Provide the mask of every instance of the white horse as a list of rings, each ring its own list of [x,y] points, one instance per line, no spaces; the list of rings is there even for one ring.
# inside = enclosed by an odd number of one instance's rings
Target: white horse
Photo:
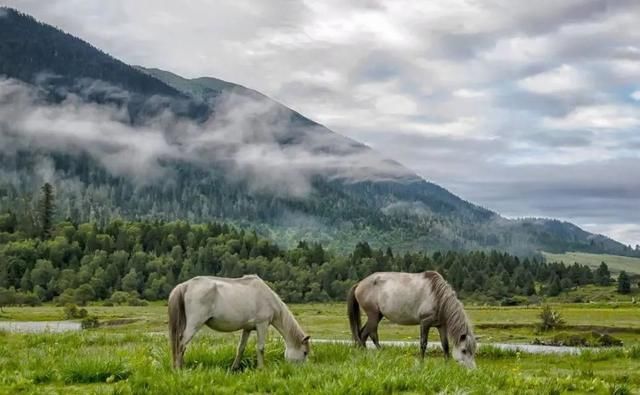
[[[449,337],[453,343],[453,358],[468,368],[475,368],[474,356],[476,351],[476,342],[471,325],[455,292],[439,273],[431,271],[420,273],[382,272],[372,274],[353,286],[348,295],[348,314],[354,341],[363,347],[370,336],[376,347],[380,348],[377,329],[379,322],[384,317],[395,323],[402,325],[420,325],[420,341],[421,357],[424,358],[429,330],[433,326],[438,328],[445,358],[449,357]],[[360,328],[360,306],[364,310],[368,318],[366,324]]]
[[[168,299],[169,330],[173,363],[174,368],[182,368],[186,347],[198,330],[205,324],[212,329],[223,332],[243,330],[232,369],[238,369],[250,332],[256,329],[257,335],[257,366],[261,369],[264,365],[264,349],[269,325],[273,325],[285,340],[285,360],[296,362],[305,362],[310,350],[309,339],[283,301],[262,279],[255,275],[246,275],[241,278],[226,278],[207,276],[199,276],[177,285],[172,291]]]

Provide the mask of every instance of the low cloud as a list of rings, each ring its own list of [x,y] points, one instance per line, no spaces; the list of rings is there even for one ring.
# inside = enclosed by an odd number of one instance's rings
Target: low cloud
[[[8,153],[25,150],[49,151],[76,154],[87,153],[114,175],[129,177],[139,183],[154,182],[171,171],[162,164],[168,161],[185,161],[204,167],[216,166],[224,169],[231,180],[244,181],[254,190],[301,197],[311,192],[311,178],[317,175],[353,182],[365,180],[396,179],[410,176],[409,172],[396,163],[384,159],[368,148],[313,124],[295,125],[292,112],[272,101],[233,94],[224,95],[215,102],[215,115],[203,123],[177,118],[168,111],[135,125],[130,124],[126,106],[90,104],[83,98],[97,93],[122,100],[127,98],[126,92],[100,81],[78,81],[79,94],[68,94],[62,102],[55,104],[45,102],[37,88],[10,79],[0,81],[0,142],[3,150]],[[52,175],[42,170],[41,178],[50,179]],[[52,169],[50,164],[39,169]]]

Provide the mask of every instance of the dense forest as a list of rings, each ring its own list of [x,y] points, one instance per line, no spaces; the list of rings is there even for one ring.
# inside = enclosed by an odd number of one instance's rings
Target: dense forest
[[[186,79],[161,70],[138,68],[125,64],[80,39],[10,8],[0,8],[4,16],[0,25],[0,110],[4,110],[0,123],[0,212],[25,213],[37,200],[37,191],[44,182],[51,182],[59,198],[55,223],[68,218],[77,223],[91,222],[104,230],[114,217],[131,221],[184,220],[194,223],[220,221],[251,229],[283,246],[294,248],[299,239],[313,240],[344,254],[351,252],[358,240],[367,240],[374,249],[392,245],[396,252],[452,250],[468,251],[496,249],[525,257],[541,250],[550,252],[581,251],[640,256],[640,252],[601,235],[593,235],[570,223],[545,219],[509,219],[466,201],[357,142],[340,135],[255,91],[224,81],[207,78]],[[161,176],[154,179],[148,174],[128,174],[140,169],[140,163],[121,163],[136,155],[128,151],[136,142],[153,151],[153,146],[139,134],[159,135],[168,152],[178,152],[189,143],[189,128],[203,133],[202,124],[219,125],[234,119],[229,136],[247,133],[225,152],[217,151],[230,141],[226,139],[209,144],[197,143],[198,150],[174,157],[153,154],[149,163]],[[272,168],[269,160],[248,168],[238,165],[238,156],[227,156],[249,146],[259,150],[267,147],[285,166]],[[64,140],[68,130],[32,129],[34,125],[62,125],[83,125],[73,140]],[[309,190],[306,194],[288,194],[284,184],[295,178],[303,178]],[[44,113],[64,118],[69,112],[78,115],[94,114],[97,118],[63,119],[30,119]],[[109,134],[126,129],[127,141],[110,141]],[[231,94],[242,97],[242,105],[216,100]],[[293,170],[295,177],[273,178],[285,170]],[[290,164],[291,152],[306,160]],[[242,116],[228,117],[229,109],[242,112]],[[220,131],[206,128],[207,138]],[[245,107],[270,111],[242,111]],[[39,138],[26,139],[35,132]],[[357,177],[350,173],[357,166]],[[310,163],[322,165],[304,168]]]
[[[334,254],[318,243],[299,242],[295,248],[284,249],[250,231],[221,223],[191,224],[186,222],[136,221],[113,220],[102,226],[92,223],[76,223],[69,221],[54,223],[51,219],[56,208],[52,186],[45,184],[36,208],[26,217],[9,212],[0,215],[0,305],[17,304],[35,304],[48,301],[85,303],[95,300],[104,300],[108,303],[139,303],[141,299],[152,300],[164,299],[177,283],[198,275],[212,275],[236,277],[251,273],[260,275],[288,302],[342,300],[353,283],[375,271],[396,271],[417,272],[436,269],[445,277],[463,298],[507,304],[530,302],[543,295],[555,295],[577,286],[594,283],[608,286],[612,280],[606,264],[595,270],[578,264],[546,263],[536,258],[526,259],[495,251],[394,254],[391,248],[373,250],[367,242],[359,242],[349,254]]]

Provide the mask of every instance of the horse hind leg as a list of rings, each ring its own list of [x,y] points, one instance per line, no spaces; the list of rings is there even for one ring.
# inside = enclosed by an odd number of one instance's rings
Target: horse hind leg
[[[377,316],[373,322],[372,320],[372,327],[371,331],[370,336],[373,342],[377,349],[380,349],[381,347],[379,343],[378,328],[379,324],[383,317],[383,315],[382,314],[378,312]]]
[[[246,346],[248,338],[249,338],[251,331],[249,330],[243,330],[241,337],[240,342],[237,349],[236,355],[231,368],[233,370],[238,370],[240,366],[240,362]]]
[[[180,352],[177,359],[177,366],[182,367],[187,346],[190,343],[194,336],[202,326],[205,322],[198,323],[190,322],[188,321],[184,331],[181,339],[181,343]]]
[[[361,337],[360,335],[361,342],[361,346],[366,347],[366,343],[367,337],[371,337],[374,344],[378,349],[381,347],[379,343],[378,331],[378,325],[383,316],[380,312],[377,311],[373,312],[367,312],[367,321],[361,331]]]
[[[191,341],[195,335],[200,329],[210,318],[207,313],[203,312],[196,308],[197,309],[190,308],[187,304],[185,312],[187,317],[186,324],[181,339],[181,343],[180,352],[177,359],[179,366],[183,366],[184,356],[187,346]]]

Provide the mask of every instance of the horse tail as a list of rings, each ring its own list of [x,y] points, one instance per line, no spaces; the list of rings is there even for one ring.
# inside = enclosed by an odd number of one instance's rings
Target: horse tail
[[[352,336],[353,340],[357,345],[361,343],[360,334],[361,320],[360,311],[360,307],[355,294],[356,289],[359,284],[355,284],[350,290],[347,297],[347,306],[348,314]]]
[[[184,299],[185,285],[183,284],[178,284],[170,294],[168,301],[169,329],[169,333],[171,348],[173,364],[174,367],[180,367],[178,362],[181,357],[181,344],[182,338],[186,325],[186,319]]]

